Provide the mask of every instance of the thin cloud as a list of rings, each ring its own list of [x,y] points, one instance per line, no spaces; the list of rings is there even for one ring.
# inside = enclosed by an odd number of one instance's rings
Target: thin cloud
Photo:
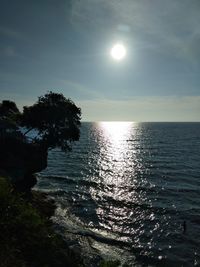
[[[93,99],[102,98],[101,94],[98,91],[90,89],[76,82],[68,80],[61,80],[60,82],[65,85],[66,89],[69,90],[77,92],[80,94],[82,94],[82,98],[87,99],[91,99],[91,98]]]
[[[23,35],[19,32],[14,30],[7,27],[4,27],[0,26],[0,37],[1,35],[16,39],[20,39],[24,38]]]
[[[89,0],[81,1],[75,0],[72,2],[71,17],[72,24],[77,27],[86,28],[87,30],[110,31],[110,35],[112,36],[113,32],[121,29],[121,25],[127,25],[123,29],[125,30],[127,37],[131,30],[130,39],[134,38],[134,43],[143,49],[148,41],[149,45],[147,48],[156,49],[165,53],[169,53],[178,58],[182,58],[191,62],[197,62],[200,58],[199,44],[200,36],[200,32],[199,28],[200,22],[200,18],[199,14],[200,10],[200,4],[199,0],[170,0],[166,1],[154,0],[150,1],[144,0],[137,1],[129,0],[119,1],[121,0]]]
[[[136,97],[132,99],[125,101],[126,100],[121,101],[107,100],[106,101],[100,100],[83,101],[79,101],[78,104],[82,109],[83,116],[83,120],[88,121],[116,120],[143,121],[200,121],[200,96],[187,96],[181,97],[172,96],[168,97]]]
[[[17,54],[14,47],[12,46],[8,46],[4,47],[4,48],[0,50],[0,55],[8,57],[13,57],[17,55]]]

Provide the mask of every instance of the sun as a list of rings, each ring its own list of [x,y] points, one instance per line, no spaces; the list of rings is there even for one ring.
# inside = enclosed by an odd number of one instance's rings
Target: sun
[[[116,43],[111,49],[110,54],[113,59],[117,61],[119,61],[123,59],[124,59],[124,58],[126,55],[126,49],[124,45],[120,43]]]

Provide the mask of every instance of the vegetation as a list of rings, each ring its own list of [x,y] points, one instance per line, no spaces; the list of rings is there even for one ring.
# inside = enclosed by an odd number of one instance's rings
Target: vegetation
[[[47,156],[48,149],[58,147],[66,151],[71,149],[71,143],[79,139],[80,131],[81,110],[69,99],[67,99],[61,94],[49,92],[43,96],[39,97],[37,102],[33,105],[29,107],[24,107],[22,114],[13,101],[5,100],[0,103],[0,145],[1,149],[0,158],[0,173],[9,178],[10,182],[4,178],[0,178],[0,267],[59,267],[76,267],[80,266],[81,261],[67,246],[63,239],[53,231],[51,223],[49,218],[53,215],[55,206],[52,203],[46,202],[41,194],[31,194],[31,189],[37,181],[33,174],[46,168],[47,164]],[[35,130],[35,137],[31,139],[27,138],[27,135],[31,130]]]
[[[120,265],[120,261],[116,260],[117,261],[103,261],[100,265],[100,267],[119,267]]]
[[[15,103],[9,100],[5,100],[0,103],[0,122],[3,127],[7,130],[11,128],[16,131],[19,131],[21,126],[26,128],[28,130],[23,134],[26,135],[31,131],[36,130],[38,135],[34,137],[32,141],[34,143],[38,143],[46,149],[58,147],[66,151],[71,149],[71,143],[78,140],[80,135],[79,126],[80,128],[81,110],[74,103],[73,101],[64,97],[63,94],[55,93],[50,91],[43,96],[39,97],[37,102],[31,106],[25,106],[23,109],[23,113],[20,113]]]
[[[20,114],[19,110],[16,105],[13,101],[5,100],[4,99],[0,105],[0,117],[9,118],[15,120],[16,115],[19,115]]]
[[[26,191],[27,195],[36,182],[36,178],[33,177],[33,174],[41,171],[47,167],[47,162],[48,150],[56,147],[66,151],[71,150],[71,146],[73,142],[78,140],[80,135],[80,130],[81,110],[76,106],[72,100],[65,98],[62,94],[54,93],[50,91],[43,96],[39,97],[37,102],[31,106],[24,106],[22,114],[18,109],[15,103],[6,99],[0,103],[0,145],[1,149],[0,162],[0,170],[4,170],[11,176],[13,184],[21,191]],[[31,139],[27,134],[34,130],[34,133]],[[18,176],[20,172],[21,177]]]
[[[39,97],[38,101],[33,105],[29,107],[24,107],[22,116],[21,125],[26,127],[28,129],[25,135],[29,132],[34,129],[38,132],[37,136],[34,141],[43,145],[47,148],[52,148],[59,147],[64,150],[68,150],[71,148],[70,145],[72,141],[78,141],[80,132],[79,130],[81,114],[81,110],[69,99],[67,99],[61,94],[50,92],[43,96]]]
[[[0,128],[1,132],[8,133],[6,134],[13,132],[17,133],[19,129],[18,128],[17,123],[19,122],[20,112],[17,107],[15,103],[11,101],[7,100],[3,100],[1,104],[0,102]]]
[[[61,94],[50,92],[43,96],[39,97],[37,102],[31,106],[23,108],[22,114],[13,101],[5,100],[0,103],[0,145],[1,149],[0,158],[0,173],[9,178],[0,177],[0,267],[83,267],[84,265],[78,254],[70,249],[62,238],[53,231],[52,225],[50,218],[54,213],[55,207],[55,203],[47,200],[43,194],[35,192],[30,194],[30,190],[36,182],[36,178],[33,174],[42,170],[47,167],[47,150],[57,147],[65,151],[70,150],[72,142],[79,139],[80,129],[81,110],[69,99],[67,99]],[[100,267],[117,267],[121,263],[117,261],[104,261],[100,263]],[[34,129],[34,136],[31,140],[26,137]],[[22,127],[27,130],[22,131]]]
[[[63,267],[72,266],[76,267],[81,266],[81,263],[77,256],[71,251],[69,249],[61,238],[52,231],[51,224],[47,217],[43,215],[41,216],[39,212],[33,206],[33,205],[27,202],[18,194],[14,192],[12,187],[5,178],[0,177],[0,229],[1,227],[0,236],[0,266],[3,267],[48,267]]]

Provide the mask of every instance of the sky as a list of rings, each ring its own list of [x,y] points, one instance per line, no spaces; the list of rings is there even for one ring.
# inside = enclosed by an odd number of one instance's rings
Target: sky
[[[0,0],[0,100],[7,99],[14,100],[21,109],[25,105],[31,105],[37,101],[37,97],[42,95],[51,90],[55,92],[63,93],[67,98],[71,98],[82,110],[82,121],[200,121],[200,0],[70,0]],[[126,57],[119,62],[111,58],[110,51],[114,44],[119,42],[123,43],[127,52]]]

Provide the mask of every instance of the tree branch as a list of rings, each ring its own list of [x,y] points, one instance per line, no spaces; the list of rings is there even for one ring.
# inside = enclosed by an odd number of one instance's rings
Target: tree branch
[[[27,134],[35,128],[30,128],[22,135],[26,136],[26,134]]]

